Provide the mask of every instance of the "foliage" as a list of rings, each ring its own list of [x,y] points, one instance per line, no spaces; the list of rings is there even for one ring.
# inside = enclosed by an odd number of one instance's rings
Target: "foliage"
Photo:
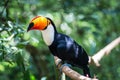
[[[49,17],[55,22],[58,31],[68,35],[75,39],[75,40],[85,48],[88,53],[88,55],[94,55],[95,53],[120,35],[120,25],[119,21],[120,21],[120,6],[119,0],[112,0],[108,1],[104,0],[68,0],[70,1],[64,0],[11,0],[4,0],[6,1],[1,1],[0,6],[0,75],[0,80],[41,80],[53,80],[58,79],[59,75],[59,74],[55,67],[53,57],[44,43],[41,37],[41,33],[38,31],[32,31],[27,33],[26,30],[29,23],[30,19],[37,15],[41,15]],[[120,71],[119,58],[120,46],[118,46],[111,52],[110,56],[106,56],[101,62],[102,66],[98,68],[94,66],[90,66],[92,75],[96,74],[97,77],[101,80],[119,80],[120,76]],[[40,62],[34,62],[35,60],[33,56],[34,55],[36,55],[37,51],[39,54]],[[31,52],[36,53],[34,54],[28,54]],[[33,46],[32,48],[29,46]],[[39,66],[41,67],[36,67]]]

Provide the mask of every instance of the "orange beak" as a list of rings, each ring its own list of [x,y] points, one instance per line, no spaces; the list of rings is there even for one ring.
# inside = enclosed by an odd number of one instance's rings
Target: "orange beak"
[[[46,17],[38,16],[34,18],[33,18],[30,23],[28,27],[27,31],[32,30],[43,30],[47,28],[47,27],[50,23],[50,22]]]

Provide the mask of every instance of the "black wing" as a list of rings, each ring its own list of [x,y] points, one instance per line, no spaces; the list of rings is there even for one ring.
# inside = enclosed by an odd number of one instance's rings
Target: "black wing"
[[[76,46],[74,44],[74,40],[69,37],[65,35],[61,34],[61,35],[57,40],[57,51],[58,57],[62,59],[63,60],[71,62],[75,61],[76,57],[76,55],[77,55],[79,54],[75,52],[77,51],[78,53]]]
[[[85,50],[79,45],[71,38],[65,35],[63,36],[65,37],[61,37],[60,40],[58,39],[57,51],[58,57],[64,60],[66,60],[77,65],[87,65],[88,63],[88,56]]]

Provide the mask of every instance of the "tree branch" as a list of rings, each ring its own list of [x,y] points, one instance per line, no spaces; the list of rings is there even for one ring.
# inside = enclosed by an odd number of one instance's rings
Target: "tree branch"
[[[62,72],[66,73],[64,74],[68,76],[73,80],[99,80],[94,78],[93,79],[86,77],[73,70],[67,66],[63,66],[62,71]],[[60,62],[60,64],[58,63],[62,60],[60,59],[56,56],[54,56],[56,66],[57,64],[58,66],[59,70],[62,65]]]
[[[93,63],[97,66],[100,66],[99,60],[100,61],[106,53],[107,56],[111,51],[112,49],[116,47],[116,46],[120,44],[120,37],[119,37],[117,38],[110,43],[102,49],[96,53],[96,54],[91,57],[89,57],[89,63]]]

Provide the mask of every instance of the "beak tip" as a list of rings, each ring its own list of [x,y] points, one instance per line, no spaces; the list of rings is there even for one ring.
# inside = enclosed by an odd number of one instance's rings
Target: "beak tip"
[[[31,30],[28,28],[27,31],[28,32]]]
[[[26,31],[29,32],[29,30]]]
[[[28,27],[27,32],[31,30],[34,25],[34,23],[30,23]]]

